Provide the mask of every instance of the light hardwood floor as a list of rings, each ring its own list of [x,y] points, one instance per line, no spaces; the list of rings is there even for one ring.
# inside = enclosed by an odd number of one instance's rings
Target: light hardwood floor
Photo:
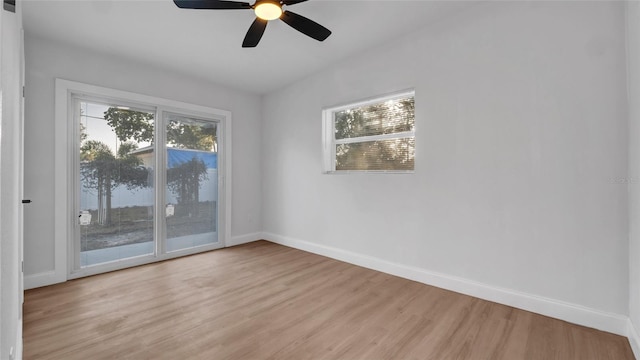
[[[245,245],[72,281],[26,292],[24,314],[24,359],[382,359],[580,359],[634,359],[628,341],[622,337],[448,291],[263,241]]]

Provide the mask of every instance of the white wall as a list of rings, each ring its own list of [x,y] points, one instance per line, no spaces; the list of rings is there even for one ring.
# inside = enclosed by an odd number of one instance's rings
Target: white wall
[[[26,273],[31,276],[53,270],[53,184],[41,180],[53,178],[53,90],[56,77],[224,109],[233,111],[233,236],[247,239],[264,229],[266,236],[381,260],[528,296],[569,304],[577,309],[631,316],[636,328],[640,328],[640,234],[633,221],[640,209],[640,169],[636,162],[640,128],[638,96],[638,39],[640,16],[636,1],[629,6],[630,134],[628,140],[625,69],[624,12],[622,3],[587,2],[497,3],[481,5],[354,58],[262,98],[262,114],[259,97],[159,69],[64,45],[26,34],[27,78],[25,197],[35,200],[26,213],[25,245]],[[412,87],[416,88],[417,146],[416,173],[411,175],[322,175],[321,108]],[[627,182],[629,186],[631,223],[627,219]],[[627,230],[630,226],[631,256],[628,261]],[[627,144],[630,148],[627,175]]]
[[[260,96],[226,88],[198,79],[156,68],[150,64],[136,63],[74,47],[31,35],[27,32],[25,41],[26,63],[25,164],[25,197],[34,200],[25,214],[25,275],[37,276],[54,270],[53,210],[54,206],[53,181],[54,167],[54,79],[59,78],[221,109],[232,111],[232,229],[232,242],[241,239],[255,240],[262,228],[261,219],[260,147],[261,117]]]
[[[22,343],[21,322],[21,287],[20,257],[21,247],[19,239],[19,212],[22,207],[20,203],[20,174],[21,92],[21,32],[22,26],[20,5],[19,3],[14,14],[0,8],[0,73],[1,93],[0,152],[0,270],[0,359],[8,359],[20,356]]]
[[[640,337],[638,331],[640,331],[640,1],[630,1],[627,5],[627,37],[628,71],[629,129],[629,171],[628,180],[629,202],[629,238],[630,244],[629,248],[630,262],[629,273],[629,313],[632,325],[630,336],[630,342],[636,354],[640,357]]]
[[[627,195],[627,120],[625,66],[624,3],[615,2],[497,2],[480,5],[342,63],[263,98],[263,221],[267,239],[335,254],[349,254],[385,266],[421,271],[476,286],[478,295],[484,291],[502,291],[514,301],[532,301],[595,317],[583,323],[621,333],[628,312]],[[321,134],[321,108],[413,87],[416,91],[416,171],[409,175],[322,175]],[[618,323],[598,326],[598,318]]]

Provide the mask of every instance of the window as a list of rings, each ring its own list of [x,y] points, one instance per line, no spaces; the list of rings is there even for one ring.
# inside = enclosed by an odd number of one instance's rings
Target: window
[[[226,200],[230,198],[230,187],[224,185],[229,178],[227,171],[231,157],[229,144],[231,114],[226,111],[58,79],[56,83],[56,225],[56,247],[67,251],[56,252],[56,277],[74,278],[224,247],[225,240],[230,238],[230,209]],[[68,263],[68,274],[59,274],[64,263]]]
[[[330,172],[408,172],[414,170],[415,150],[415,111],[414,92],[410,91],[378,98],[371,100],[323,110],[325,171]]]

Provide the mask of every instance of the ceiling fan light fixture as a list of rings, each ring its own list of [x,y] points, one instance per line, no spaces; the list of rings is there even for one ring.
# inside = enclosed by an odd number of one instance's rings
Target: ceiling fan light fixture
[[[281,7],[279,3],[274,1],[275,2],[269,1],[262,1],[256,5],[254,10],[257,17],[264,20],[274,20],[280,18],[283,12]]]
[[[252,4],[248,2],[228,0],[173,0],[178,7],[184,9],[250,9],[254,10],[256,17],[248,30],[242,43],[242,48],[252,48],[257,46],[261,39],[270,20],[279,19],[297,31],[318,41],[323,41],[331,35],[330,30],[312,20],[288,10],[288,6],[303,3],[310,0],[257,0]],[[287,11],[283,11],[282,6],[287,6]]]

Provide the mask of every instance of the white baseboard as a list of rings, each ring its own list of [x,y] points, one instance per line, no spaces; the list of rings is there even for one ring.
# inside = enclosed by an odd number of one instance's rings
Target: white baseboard
[[[262,233],[260,232],[255,232],[257,233],[253,233],[237,236],[233,236],[230,240],[225,243],[225,246],[228,247],[240,245],[256,241],[262,239]]]
[[[15,352],[14,359],[17,360],[22,360],[23,356],[23,324],[21,319],[18,324],[16,338]]]
[[[26,290],[46,286],[66,281],[66,278],[60,278],[59,274],[55,270],[46,272],[29,275],[24,275],[24,289]]]
[[[628,332],[627,336],[631,347],[636,359],[640,359],[640,337],[638,332],[632,321],[629,318],[628,323]]]
[[[579,305],[512,290],[493,286],[474,281],[388,261],[373,257],[359,254],[341,249],[317,244],[270,233],[262,233],[263,239],[286,246],[310,252],[415,281],[464,294],[551,317],[577,324],[620,335],[627,336],[629,332],[629,318],[624,315],[605,312]]]

